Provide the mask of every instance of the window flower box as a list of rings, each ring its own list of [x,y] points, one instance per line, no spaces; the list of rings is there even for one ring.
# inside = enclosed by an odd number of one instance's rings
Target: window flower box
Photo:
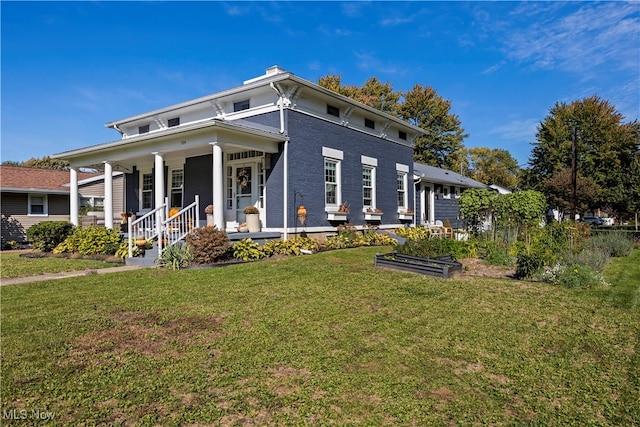
[[[335,211],[337,212],[327,212],[327,219],[330,221],[335,221],[346,222],[347,220],[348,212],[339,212]]]

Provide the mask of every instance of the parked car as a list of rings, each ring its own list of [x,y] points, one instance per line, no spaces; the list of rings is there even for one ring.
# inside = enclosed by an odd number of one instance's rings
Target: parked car
[[[596,216],[586,216],[583,218],[583,222],[586,223],[590,224],[593,226],[600,226],[604,224],[604,222],[603,218]]]

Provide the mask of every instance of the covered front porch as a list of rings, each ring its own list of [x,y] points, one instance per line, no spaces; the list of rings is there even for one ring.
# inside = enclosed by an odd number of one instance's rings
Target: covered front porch
[[[70,162],[70,201],[71,222],[79,226],[78,191],[78,171],[82,168],[103,170],[105,175],[104,194],[104,207],[105,227],[112,228],[120,223],[121,212],[113,211],[113,173],[117,171],[125,173],[126,179],[125,204],[127,213],[139,219],[146,216],[147,223],[142,229],[151,230],[157,238],[167,232],[167,220],[188,223],[197,228],[207,224],[205,208],[212,205],[211,221],[220,230],[235,234],[239,225],[246,221],[244,207],[256,206],[262,224],[266,224],[266,180],[272,168],[272,162],[288,144],[288,139],[273,128],[244,123],[231,123],[213,119],[194,125],[188,125],[178,130],[169,129],[158,135],[144,134],[109,143],[55,155]],[[269,238],[282,235],[283,229],[279,227],[262,228]],[[172,219],[169,211],[177,210],[181,215]],[[246,233],[238,233],[243,237],[251,237]],[[285,180],[282,190],[286,194]]]

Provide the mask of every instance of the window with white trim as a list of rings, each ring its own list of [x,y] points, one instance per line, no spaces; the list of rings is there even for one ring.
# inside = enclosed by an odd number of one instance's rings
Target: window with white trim
[[[337,173],[339,161],[335,160],[336,159],[325,158],[324,165],[325,187],[325,205],[338,205],[338,182]]]
[[[48,215],[48,198],[46,194],[28,194],[28,215]]]
[[[153,177],[152,173],[144,173],[142,176],[142,188],[141,209],[146,210],[151,209],[153,204]]]
[[[376,175],[377,159],[365,156],[361,156],[362,170],[363,201],[363,209],[365,210],[370,209],[375,211],[376,207]]]
[[[397,178],[397,197],[398,211],[403,211],[407,209],[408,205],[408,194],[407,190],[408,186],[408,175],[409,169],[407,165],[400,164],[396,164]]]
[[[177,170],[172,170],[171,179],[171,187],[170,191],[171,197],[171,207],[183,207],[183,192],[184,176],[184,172],[182,168]]]
[[[343,158],[343,153],[342,151],[326,147],[323,147],[324,165],[325,197],[325,204],[326,208],[333,208],[337,209],[342,202],[341,191],[341,162]]]

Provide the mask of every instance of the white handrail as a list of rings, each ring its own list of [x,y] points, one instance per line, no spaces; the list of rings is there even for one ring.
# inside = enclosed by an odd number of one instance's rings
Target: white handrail
[[[160,231],[157,226],[156,221],[156,215],[158,211],[163,219],[165,206],[161,206],[157,207],[134,221],[128,221],[128,243],[129,257],[133,257],[133,243],[137,237],[143,237],[145,241],[160,236]]]
[[[163,221],[163,225],[164,235],[167,239],[167,246],[172,245],[185,238],[188,233],[192,230],[199,227],[199,196],[196,194],[194,202],[181,210],[177,213]]]

